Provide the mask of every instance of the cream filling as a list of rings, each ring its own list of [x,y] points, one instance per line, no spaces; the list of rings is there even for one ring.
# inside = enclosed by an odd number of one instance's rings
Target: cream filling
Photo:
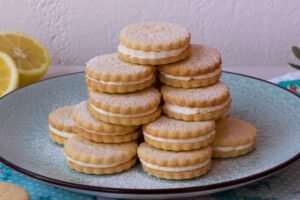
[[[86,78],[91,81],[96,83],[100,83],[106,85],[112,85],[116,86],[125,85],[131,85],[143,83],[147,81],[152,79],[154,75],[155,74],[151,74],[151,75],[142,79],[136,81],[124,82],[110,82],[99,80],[93,79],[95,78],[89,77],[90,76],[86,75]]]
[[[127,118],[136,117],[141,117],[149,115],[153,113],[157,110],[157,107],[155,107],[155,108],[144,113],[134,114],[121,114],[113,113],[103,110],[99,108],[98,108],[92,104],[91,103],[91,107],[97,112],[102,115],[112,117],[126,117],[124,118],[129,117]]]
[[[231,100],[229,97],[228,100],[223,103],[219,105],[209,107],[201,108],[194,108],[181,106],[175,105],[167,102],[162,106],[166,109],[173,112],[186,115],[190,115],[199,114],[216,111],[226,107],[229,104]]]
[[[221,69],[218,69],[210,73],[206,74],[204,74],[196,76],[177,76],[169,74],[162,72],[160,72],[161,75],[165,77],[170,79],[186,81],[195,80],[200,80],[210,78],[215,76],[220,73],[221,73]]]
[[[73,134],[73,133],[61,131],[57,129],[56,129],[50,125],[49,126],[49,130],[53,133],[61,137],[66,138],[70,138]]]
[[[180,54],[186,50],[189,46],[189,44],[188,44],[181,48],[175,50],[163,51],[165,50],[157,51],[146,51],[130,49],[125,46],[121,44],[119,44],[118,49],[119,52],[125,55],[127,55],[135,58],[148,59],[158,59],[171,57],[176,56]]]
[[[195,137],[197,138],[181,139],[167,139],[153,136],[148,134],[149,133],[143,132],[143,133],[145,136],[151,139],[159,142],[174,143],[193,143],[200,142],[204,141],[208,139],[215,134],[215,131],[214,131],[210,132],[210,133],[203,136]]]
[[[127,131],[126,133],[126,131],[122,132],[114,133],[98,132],[93,130],[89,130],[85,128],[84,128],[76,123],[76,126],[81,129],[87,132],[99,135],[111,136],[114,135],[112,136],[122,135],[130,133],[130,132]],[[132,132],[134,132],[133,130]]]
[[[213,151],[226,152],[234,151],[237,150],[237,151],[247,149],[251,147],[254,143],[255,142],[251,142],[243,145],[236,146],[224,147],[213,147]]]
[[[127,161],[122,163],[106,164],[92,164],[86,163],[79,161],[73,159],[64,154],[67,160],[72,162],[80,166],[86,167],[97,168],[108,168],[117,166],[124,163],[129,162]]]
[[[155,165],[147,162],[141,159],[140,158],[141,163],[147,167],[156,170],[170,172],[183,172],[190,171],[194,170],[199,169],[206,166],[211,162],[210,159],[200,163],[193,165],[181,167],[167,167]]]

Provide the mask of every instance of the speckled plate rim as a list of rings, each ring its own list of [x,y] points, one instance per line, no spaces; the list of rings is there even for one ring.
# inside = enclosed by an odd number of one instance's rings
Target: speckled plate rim
[[[149,195],[170,194],[175,194],[197,192],[201,192],[220,189],[224,188],[232,188],[235,186],[243,185],[268,176],[280,171],[288,166],[300,158],[300,153],[299,153],[282,163],[264,171],[245,177],[238,179],[233,180],[220,183],[207,185],[203,186],[198,186],[177,188],[165,189],[134,189],[118,188],[114,188],[94,186],[89,186],[55,179],[42,175],[32,172],[12,163],[0,155],[0,161],[6,165],[19,172],[32,178],[54,185],[60,186],[65,188],[76,189],[87,192],[95,192],[121,194],[145,194]],[[294,95],[300,99],[297,95],[288,90],[268,81],[258,78],[238,73],[223,71],[223,73],[231,74],[257,80],[268,84],[272,87],[277,87],[293,95]],[[58,76],[43,80],[33,85],[38,84],[45,81],[73,75],[82,73],[84,72],[77,72],[69,74]],[[32,85],[29,85],[11,92],[0,98],[0,101],[7,96],[13,93],[26,87],[31,87]]]

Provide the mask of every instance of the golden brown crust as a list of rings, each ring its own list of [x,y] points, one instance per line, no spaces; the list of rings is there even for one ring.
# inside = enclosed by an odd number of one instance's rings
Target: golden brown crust
[[[101,121],[108,123],[120,125],[140,125],[150,123],[150,122],[155,120],[159,117],[161,113],[161,109],[160,107],[154,112],[148,115],[141,117],[119,118],[121,117],[111,117],[102,115],[97,112],[90,106],[89,105],[89,110],[92,116]]]
[[[66,144],[64,143],[69,139],[67,138],[66,138],[59,136],[55,134],[50,131],[49,130],[49,135],[52,141],[58,144],[62,145]]]
[[[176,88],[167,86],[163,86],[161,89],[162,97],[163,95],[163,100],[169,103],[181,106],[190,107],[198,107],[198,108],[218,105],[226,101],[230,97],[230,93],[228,87],[223,82],[219,82],[215,84],[204,88],[190,88],[192,89]]]
[[[177,87],[182,88],[193,88],[204,87],[212,85],[218,82],[221,76],[221,73],[220,73],[216,75],[216,76],[199,80],[187,80],[189,81],[183,80],[177,80],[168,78],[161,74],[159,76],[161,82],[169,86]]]
[[[146,143],[142,143],[138,148],[138,157],[146,162],[150,163],[154,165],[170,167],[180,167],[194,165],[205,161],[211,158],[212,152],[212,150],[210,146],[205,147],[200,149],[189,151],[183,151],[177,152],[171,151],[167,151],[155,148],[150,145]]]
[[[143,126],[143,131],[150,135],[157,137],[163,138],[174,139],[188,139],[197,137],[205,135],[214,131],[215,127],[215,122],[213,121],[195,122],[189,122],[173,119],[166,116],[161,116],[159,119]]]
[[[89,140],[94,142],[107,143],[123,143],[132,141],[136,140],[139,136],[140,135],[140,131],[137,131],[125,134],[119,135],[101,135],[101,132],[99,133],[90,132],[82,129],[75,124],[74,127],[74,133],[75,133]]]
[[[257,133],[256,129],[253,125],[248,122],[235,118],[231,117],[227,117],[218,121],[216,127],[216,136],[214,141],[212,145],[215,146],[219,147],[236,146],[247,144],[253,142],[255,142]]]
[[[150,51],[171,50],[178,49],[190,43],[191,35],[186,29],[175,24],[168,23],[164,22],[141,22],[143,23],[133,24],[126,27],[121,30],[119,38],[120,43],[128,48],[138,50],[146,51]]]
[[[118,52],[111,54],[106,54],[98,56],[90,60],[87,64],[85,70],[86,77],[89,77],[98,81],[113,82],[124,82],[124,83],[128,82],[137,81],[151,76],[155,73],[156,69],[155,67],[147,65],[138,65],[122,61],[118,57]]]
[[[225,152],[215,151],[214,149],[212,157],[215,158],[225,158],[236,157],[248,154],[249,153],[255,149],[255,142],[253,145],[246,149],[240,150],[236,150]]]
[[[87,174],[98,174],[96,175],[105,174],[112,174],[121,172],[129,169],[135,165],[137,159],[135,158],[127,162],[114,167],[104,168],[98,168],[86,167],[78,165],[77,164],[70,161],[67,161],[68,166],[76,171]]]
[[[94,91],[98,92],[117,93],[126,93],[133,92],[137,91],[142,90],[149,87],[155,82],[156,78],[155,74],[151,79],[146,81],[142,83],[129,85],[110,85],[99,83],[97,83],[86,78],[86,83],[88,87]]]
[[[200,142],[190,143],[171,143],[156,141],[151,139],[145,135],[144,136],[145,142],[154,147],[159,149],[173,151],[188,151],[201,148],[210,145],[214,138],[214,135],[205,140]]]
[[[52,127],[61,131],[68,132],[72,132],[73,126],[73,122],[72,117],[71,117],[74,106],[75,105],[68,105],[70,106],[66,106],[58,108],[51,112],[48,117],[48,122]]]
[[[18,185],[12,183],[1,181],[0,182],[0,199],[3,200],[30,200],[30,196],[27,190],[26,190],[22,187]]]
[[[161,96],[160,92],[156,89],[151,87],[147,89],[133,93],[121,94],[96,93],[89,93],[89,104],[91,104],[98,108],[99,108],[108,112],[120,114],[133,114],[144,113],[154,109],[159,105],[161,100]]]
[[[141,126],[129,126],[117,125],[103,122],[92,117],[88,110],[88,105],[87,101],[83,101],[76,105],[74,109],[73,110],[72,117],[74,121],[74,126],[76,125],[85,129],[97,132],[112,133],[131,133],[133,132]]]
[[[189,56],[191,52],[191,48],[189,46],[185,51],[180,54],[179,55],[165,58],[150,59],[144,58],[138,58],[132,57],[128,55],[123,54],[119,52],[119,58],[127,62],[139,64],[148,65],[160,65],[164,64],[173,63],[184,59]]]
[[[199,169],[190,171],[182,172],[169,172],[152,169],[142,164],[143,169],[150,174],[159,178],[170,179],[177,180],[190,179],[198,177],[203,175],[207,173],[211,167],[211,161],[208,165]]]
[[[230,110],[231,106],[230,104],[228,105],[222,109],[212,112],[205,113],[192,115],[186,115],[178,113],[173,112],[165,108],[164,106],[162,107],[163,113],[172,118],[180,120],[189,121],[197,121],[214,120],[224,117],[224,115],[226,115]]]
[[[107,164],[119,164],[130,160],[136,156],[137,152],[137,142],[130,142],[118,144],[114,144],[96,143],[88,140],[78,135],[75,135],[66,142],[64,146],[64,152],[66,156],[74,160],[85,163],[90,164],[97,164],[95,165],[102,164],[100,165]]]
[[[219,70],[221,67],[222,62],[221,57],[218,51],[217,50],[203,45],[195,44],[191,44],[191,55],[185,59],[179,62],[168,64],[158,66],[158,70],[161,72],[172,75],[177,76],[196,76],[208,74],[215,71],[215,70]]]

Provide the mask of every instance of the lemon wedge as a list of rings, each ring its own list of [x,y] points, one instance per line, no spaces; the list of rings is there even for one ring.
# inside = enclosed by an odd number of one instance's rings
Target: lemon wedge
[[[18,87],[18,71],[16,66],[14,62],[9,55],[5,54],[7,53],[0,52],[0,97],[12,91]]]
[[[12,58],[16,65],[18,70],[19,76],[19,86],[27,85],[35,82],[42,78],[48,69],[51,62],[50,56],[47,49],[39,42],[33,38],[29,36],[22,33],[14,32],[0,32],[0,51],[4,52]]]

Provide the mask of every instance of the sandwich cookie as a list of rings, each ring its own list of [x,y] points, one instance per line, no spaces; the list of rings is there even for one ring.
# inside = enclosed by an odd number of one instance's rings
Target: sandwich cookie
[[[145,90],[132,93],[122,94],[115,94],[101,93],[89,92],[89,111],[91,115],[99,120],[109,123],[113,124],[128,125],[139,125],[148,123],[155,120],[160,116],[161,110],[159,106],[161,98],[161,96],[158,90],[153,88],[149,88]]]
[[[178,151],[186,151],[196,149],[207,146],[212,142],[215,134],[215,122],[213,121],[193,122],[189,122],[172,119],[162,115],[159,119],[148,124],[143,126],[143,133],[145,141],[152,146],[161,149],[165,150]]]
[[[155,81],[156,77],[155,73],[155,69],[153,66],[139,65],[135,64],[127,63],[119,59],[117,53],[113,53],[99,56],[92,59],[88,62],[85,70],[85,74],[86,82],[89,88],[93,90],[101,92],[114,93],[125,93],[132,92],[144,89],[152,85]]]
[[[253,125],[249,123],[232,117],[228,117],[218,121],[216,125],[216,135],[214,140],[212,144],[213,152],[213,158],[222,158],[235,157],[239,156],[244,155],[254,150],[256,142],[256,129]]]
[[[28,192],[23,188],[17,185],[7,182],[0,181],[0,200],[30,200],[30,197]]]
[[[74,125],[73,129],[74,133],[75,133],[89,140],[94,142],[109,143],[122,143],[132,141],[137,139],[141,132],[136,130],[140,126],[131,126],[115,125],[106,123],[98,120],[92,117],[88,111],[88,105],[85,100],[74,107],[72,115],[74,121]]]
[[[64,149],[64,154],[66,158],[68,166],[76,171],[88,174],[111,174],[121,172],[130,168],[136,163],[137,143],[133,142],[118,144],[114,144],[94,143],[78,135],[75,135],[66,142]]]
[[[163,86],[161,90],[163,98],[165,102],[163,106],[163,112],[170,117],[173,118],[186,121],[199,121],[216,119],[221,118],[227,115],[230,111],[231,99],[228,87],[222,82],[217,83],[217,84],[203,88],[193,88],[191,89],[175,88],[167,86]]]
[[[185,29],[177,25],[171,23],[161,22],[143,22],[136,24],[130,25],[121,30],[119,38],[120,43],[118,47],[119,58],[127,62],[135,63],[140,64],[147,64],[154,65],[171,63],[176,62],[185,58],[190,54],[190,42],[191,36],[189,32]]]
[[[212,161],[211,160],[212,151],[210,146],[202,148],[197,150],[177,152],[171,151],[166,151],[154,148],[146,143],[142,143],[138,148],[138,156],[142,165],[143,169],[150,174],[159,178],[170,179],[189,179],[193,178],[198,177],[208,172],[211,166]]]
[[[67,139],[73,135],[73,127],[72,112],[74,107],[75,106],[72,105],[59,108],[50,113],[48,118],[50,138],[55,142],[61,145],[65,143]]]
[[[164,84],[175,87],[188,88],[192,88],[203,87],[214,84],[220,80],[221,74],[221,57],[217,50],[212,48],[197,44],[192,44],[191,46],[192,52],[191,56],[184,60],[179,62],[164,65],[160,65],[158,68],[160,72],[160,79]]]

